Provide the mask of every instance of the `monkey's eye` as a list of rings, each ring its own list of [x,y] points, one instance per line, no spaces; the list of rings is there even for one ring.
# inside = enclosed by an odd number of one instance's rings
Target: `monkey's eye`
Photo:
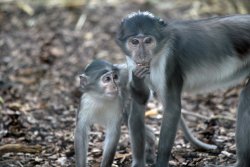
[[[139,44],[139,40],[135,38],[133,38],[133,40],[132,38],[130,42],[134,45],[138,45]]]
[[[111,81],[111,77],[109,76],[107,76],[103,78],[103,82],[105,82],[106,83]]]
[[[144,43],[149,44],[151,44],[153,40],[152,37],[148,37],[144,39]]]
[[[118,75],[116,74],[114,74],[113,78],[114,80],[118,80]]]

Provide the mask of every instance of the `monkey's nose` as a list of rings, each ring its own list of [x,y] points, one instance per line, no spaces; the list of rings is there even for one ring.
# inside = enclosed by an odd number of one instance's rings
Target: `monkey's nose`
[[[112,90],[114,91],[118,91],[118,88],[116,87],[118,87],[116,83],[115,82],[113,86],[112,84]]]

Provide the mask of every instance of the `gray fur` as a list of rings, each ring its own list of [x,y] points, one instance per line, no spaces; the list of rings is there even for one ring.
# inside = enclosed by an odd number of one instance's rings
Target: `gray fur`
[[[87,164],[88,136],[89,130],[89,126],[96,123],[106,127],[106,135],[103,150],[103,156],[101,164],[101,167],[111,167],[120,135],[120,130],[122,119],[128,125],[131,136],[131,141],[133,156],[133,167],[145,167],[146,156],[148,161],[152,162],[154,157],[152,149],[154,150],[155,146],[154,142],[155,138],[151,129],[147,127],[144,128],[144,118],[145,104],[140,104],[131,98],[131,91],[129,83],[128,78],[128,72],[126,64],[113,65],[104,61],[97,60],[85,67],[85,72],[88,72],[81,76],[85,77],[89,74],[92,74],[88,76],[88,84],[83,86],[83,95],[82,95],[79,109],[77,113],[77,118],[75,132],[75,142],[76,164],[77,167],[85,167]],[[97,91],[96,83],[101,76],[100,73],[103,73],[103,70],[107,70],[106,73],[119,68],[119,84],[116,85],[119,87],[119,97],[112,98],[108,98],[100,94],[101,90]],[[145,155],[145,143],[146,143],[148,154]]]
[[[210,91],[215,89],[233,86],[245,79],[250,75],[250,15],[240,15],[210,18],[206,19],[185,21],[175,21],[162,23],[159,18],[145,15],[139,12],[131,17],[123,19],[117,34],[117,42],[125,54],[136,63],[150,63],[150,79],[153,86],[163,104],[164,110],[161,128],[156,167],[167,167],[177,128],[181,113],[181,95],[183,91],[193,92]],[[237,138],[237,167],[248,167],[250,164],[250,128],[247,123],[250,122],[249,83],[241,95],[238,114],[236,140]],[[129,42],[129,38],[139,39],[139,34],[141,39],[152,37],[157,41],[157,45],[150,50],[145,43],[139,41],[134,50],[127,47]],[[146,49],[136,52],[138,47]]]

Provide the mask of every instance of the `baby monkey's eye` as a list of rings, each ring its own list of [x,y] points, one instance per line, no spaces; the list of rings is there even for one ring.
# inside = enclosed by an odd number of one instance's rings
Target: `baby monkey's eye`
[[[103,82],[107,82],[106,83],[111,81],[111,77],[109,76],[107,76],[103,78]]]

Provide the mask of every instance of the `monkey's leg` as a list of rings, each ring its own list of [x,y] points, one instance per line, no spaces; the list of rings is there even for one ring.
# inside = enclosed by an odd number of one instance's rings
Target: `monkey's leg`
[[[111,124],[106,127],[106,134],[104,148],[103,158],[101,163],[101,167],[111,167],[113,162],[117,146],[120,136],[121,120],[119,119],[115,120],[110,120],[111,122]]]
[[[147,126],[145,126],[145,135],[146,139],[145,143],[146,141],[145,150],[146,158],[146,162],[150,164],[154,164],[155,162],[155,157],[156,145],[155,141],[156,139],[154,134],[151,128]]]
[[[156,145],[156,139],[155,135],[153,131],[150,127],[146,126],[145,127],[145,151],[146,161],[148,164],[152,164],[155,163],[155,159]],[[123,114],[123,118],[126,125],[128,128],[128,117],[129,117],[128,113],[131,113],[127,111]]]
[[[250,165],[250,125],[249,127],[250,119],[250,80],[248,80],[248,82],[246,86],[242,91],[240,95],[239,101],[239,105],[238,109],[237,118],[236,134],[237,162],[236,167],[249,167]]]
[[[79,119],[76,125],[75,134],[74,147],[75,147],[76,165],[76,167],[85,167],[87,162],[87,158],[88,142],[88,137],[89,125]]]
[[[161,126],[159,142],[156,167],[168,167],[170,155],[171,155],[171,150],[173,146],[178,126],[178,123],[180,119],[181,113],[181,86],[182,86],[181,82],[179,82],[178,78],[170,78],[167,82],[166,90],[165,91],[166,95],[161,93],[163,93],[164,92],[159,92],[160,96],[160,99],[164,100],[163,103],[164,109],[162,122]],[[165,98],[163,97],[166,96]]]
[[[132,108],[130,113],[128,122],[131,140],[132,152],[132,166],[135,167],[144,167],[145,165],[145,133],[144,114],[144,106],[134,102],[132,102]]]
[[[201,141],[195,137],[194,137],[190,131],[190,130],[187,126],[183,117],[181,115],[180,123],[179,123],[181,128],[183,131],[185,138],[192,144],[196,147],[199,148],[207,150],[213,150],[217,149],[217,146],[216,145],[208,144],[205,143]]]

